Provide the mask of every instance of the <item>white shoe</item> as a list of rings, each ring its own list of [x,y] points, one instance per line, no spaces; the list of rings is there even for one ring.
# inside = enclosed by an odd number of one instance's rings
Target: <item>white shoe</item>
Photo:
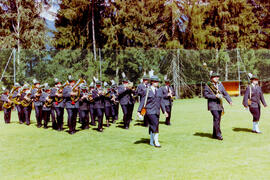
[[[154,143],[155,147],[159,147],[160,149],[161,146],[158,140],[158,135],[160,134],[156,133],[155,133],[153,134],[154,138]]]
[[[151,146],[155,146],[154,143],[154,136],[152,132],[150,132],[150,144]]]
[[[256,122],[256,133],[261,133],[260,129],[259,128],[258,122]]]
[[[256,122],[253,122],[253,127],[252,131],[255,132],[256,132]]]

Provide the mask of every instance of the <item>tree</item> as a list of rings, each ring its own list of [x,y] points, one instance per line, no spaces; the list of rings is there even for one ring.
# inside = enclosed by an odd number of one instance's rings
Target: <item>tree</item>
[[[220,49],[248,48],[261,48],[264,44],[263,40],[267,37],[261,33],[261,26],[259,25],[259,21],[252,11],[252,6],[245,1],[247,0],[213,0],[208,4],[205,14],[205,19],[202,27],[209,31],[209,35],[207,39],[207,47],[211,48]]]
[[[32,63],[35,59],[34,57],[40,55],[37,50],[44,49],[46,40],[46,30],[44,20],[39,16],[40,10],[38,7],[40,2],[36,1],[28,0],[11,0],[7,1],[0,1],[0,21],[0,48],[17,48],[17,62],[19,66],[17,70],[21,69],[23,71],[19,71],[20,80],[22,80],[28,72],[26,71],[31,71]],[[33,72],[30,73],[34,76]]]

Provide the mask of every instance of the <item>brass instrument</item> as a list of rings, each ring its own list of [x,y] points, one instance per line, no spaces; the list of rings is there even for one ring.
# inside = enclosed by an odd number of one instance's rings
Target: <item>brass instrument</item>
[[[43,87],[44,87],[48,84],[46,83],[41,85],[39,86],[41,87],[37,88],[37,90],[34,101],[36,102],[39,101],[40,97],[41,96]]]
[[[14,98],[13,99],[14,104],[16,105],[20,105],[21,104],[20,95],[21,97],[21,92],[23,88],[22,87],[18,89],[18,93],[16,97]]]
[[[88,94],[88,101],[93,102],[94,102],[93,96],[92,93],[93,92],[89,93]]]
[[[79,86],[80,85],[85,82],[81,77],[76,83],[72,89],[72,92],[78,93],[74,96],[71,96],[71,99],[73,103],[77,102],[80,98],[80,89],[78,88]]]
[[[63,89],[70,84],[69,83],[67,80],[60,88],[57,88],[57,94],[62,94],[63,93]],[[60,98],[59,96],[55,96],[55,100],[57,103],[61,103],[64,99],[62,95]]]
[[[23,107],[27,107],[31,105],[32,101],[32,99],[30,98],[31,94],[31,92],[32,88],[29,90],[27,90],[25,95],[22,101],[21,100],[21,104]],[[28,99],[26,99],[27,97]],[[30,100],[28,100],[29,98]]]
[[[20,87],[17,87],[13,86],[9,96],[8,95],[8,100],[9,98],[10,102],[4,102],[3,107],[7,109],[12,108],[13,104],[14,104],[13,100],[12,96],[13,97],[15,90],[19,88]]]
[[[53,100],[49,95],[49,93],[44,104],[46,107],[51,107],[53,104]]]
[[[113,94],[111,99],[115,105],[118,103],[120,102],[117,100],[116,101],[116,96],[117,95]]]

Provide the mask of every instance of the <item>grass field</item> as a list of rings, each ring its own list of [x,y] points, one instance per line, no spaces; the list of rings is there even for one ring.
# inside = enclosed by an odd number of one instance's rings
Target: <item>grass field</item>
[[[251,133],[252,123],[250,113],[244,110],[241,104],[242,98],[233,98],[234,104],[232,108],[225,103],[225,113],[221,124],[224,140],[218,141],[211,138],[212,128],[212,116],[207,110],[205,99],[194,98],[196,99],[179,100],[174,103],[172,119],[172,126],[164,126],[164,115],[161,119],[160,132],[160,140],[162,148],[154,148],[148,144],[149,140],[148,129],[138,125],[139,121],[133,120],[130,130],[119,129],[119,124],[114,124],[101,133],[91,129],[77,132],[74,136],[64,132],[58,132],[51,129],[36,128],[33,110],[31,120],[32,124],[28,126],[18,124],[17,114],[12,113],[12,123],[6,125],[3,121],[3,112],[0,113],[1,118],[0,127],[0,179],[108,179],[270,179],[270,108],[263,108],[260,127],[263,134],[257,134]],[[270,95],[266,95],[269,104]]]

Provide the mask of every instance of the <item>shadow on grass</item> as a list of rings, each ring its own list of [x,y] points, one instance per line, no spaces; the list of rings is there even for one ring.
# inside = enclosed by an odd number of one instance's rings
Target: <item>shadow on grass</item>
[[[254,132],[250,129],[246,128],[238,128],[234,127],[233,129],[232,127],[233,131],[238,132],[247,132],[252,133]]]
[[[143,124],[145,123],[135,123],[134,126],[138,126],[147,127]]]
[[[116,127],[118,128],[125,129],[125,126],[123,125],[117,125]]]
[[[149,144],[150,140],[150,139],[145,138],[141,138],[140,140],[134,142],[134,144]]]
[[[70,133],[69,129],[65,130],[63,130],[64,132],[69,133]],[[76,129],[74,134],[75,134],[81,130]]]
[[[212,136],[212,134],[210,133],[197,132],[192,135],[196,136],[205,137],[207,138],[214,139]]]

